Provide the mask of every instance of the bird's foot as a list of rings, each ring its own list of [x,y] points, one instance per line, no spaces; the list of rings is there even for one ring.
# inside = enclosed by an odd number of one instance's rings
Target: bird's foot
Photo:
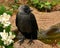
[[[23,38],[19,40],[20,45],[24,42],[25,38]]]
[[[32,40],[29,40],[28,44],[30,45],[35,42],[31,39]]]
[[[24,42],[24,39],[20,39],[19,41],[20,45]]]

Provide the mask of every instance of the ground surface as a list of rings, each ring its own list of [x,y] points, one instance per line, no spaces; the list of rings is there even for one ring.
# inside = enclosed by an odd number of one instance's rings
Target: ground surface
[[[33,12],[36,18],[38,25],[38,27],[43,29],[46,30],[53,25],[60,23],[60,11],[48,12],[49,13],[45,12],[39,12],[36,10],[33,11]]]
[[[46,30],[53,25],[60,23],[60,11],[50,12],[49,13],[43,12],[39,12],[35,9],[32,8],[33,12],[34,16],[35,15],[38,25],[39,29],[41,28],[45,30]],[[38,40],[34,40],[34,43],[31,45],[27,44],[28,42],[28,40],[24,40],[26,41],[21,45],[20,46],[18,41],[14,43],[14,48],[60,48],[60,45],[57,45],[57,44],[53,46],[48,44],[43,43],[43,42]],[[16,16],[15,13],[14,13],[10,20],[11,20],[12,26],[13,26],[11,30],[13,30],[17,29],[15,25],[15,20]],[[17,31],[17,33],[18,33],[18,32]]]
[[[36,40],[34,40],[34,43],[30,44],[32,45],[28,44],[28,40],[24,40],[26,41],[21,45],[20,46],[19,42],[17,42],[14,44],[14,48],[51,48],[53,47],[47,44],[44,44],[43,42]]]

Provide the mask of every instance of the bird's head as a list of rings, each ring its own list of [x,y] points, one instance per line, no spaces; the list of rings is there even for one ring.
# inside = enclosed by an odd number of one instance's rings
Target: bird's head
[[[20,5],[19,9],[17,10],[21,12],[29,13],[33,10],[30,10],[29,6],[25,5]]]

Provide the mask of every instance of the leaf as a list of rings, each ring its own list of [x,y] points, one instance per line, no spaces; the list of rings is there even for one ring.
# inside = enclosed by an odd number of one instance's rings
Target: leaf
[[[46,6],[43,8],[47,9],[51,9],[53,7],[51,6]]]
[[[3,32],[3,24],[0,23],[0,32]]]
[[[52,7],[53,6],[48,6],[48,9],[51,9]]]
[[[5,32],[9,32],[11,28],[11,25],[10,25],[4,29],[7,31]]]
[[[32,4],[35,4],[39,3],[39,0],[30,0],[34,3]]]
[[[14,0],[16,4],[19,0]]]
[[[11,44],[7,46],[5,44],[5,48],[13,48],[13,43],[11,43]]]
[[[6,48],[13,48],[13,46],[6,46]]]
[[[19,5],[17,4],[13,5],[12,4],[12,8],[15,9],[13,10],[18,9]]]
[[[1,46],[5,44],[3,42],[0,38],[0,44]]]
[[[0,15],[2,15],[6,10],[5,6],[1,5],[0,6]]]
[[[47,1],[46,3],[45,1],[45,5],[50,5],[51,3]]]
[[[7,11],[6,12],[6,13],[12,16],[13,12],[14,11],[9,10]]]
[[[43,8],[44,6],[42,3],[40,8]]]
[[[54,6],[58,3],[54,1],[53,1],[51,2],[52,6]]]

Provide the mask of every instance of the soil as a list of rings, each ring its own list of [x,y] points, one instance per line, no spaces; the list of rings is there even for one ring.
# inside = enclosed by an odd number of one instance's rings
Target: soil
[[[35,39],[33,44],[32,42],[31,45],[27,42],[30,40],[25,40],[25,42],[24,43],[20,45],[19,41],[14,44],[14,48],[52,48],[52,46],[47,44],[44,44],[43,42],[36,40]]]
[[[39,29],[43,28],[41,29],[46,30],[48,29],[53,25],[60,23],[60,11],[47,12],[40,12],[33,8],[32,11],[33,9],[33,14],[35,15],[38,25]]]

